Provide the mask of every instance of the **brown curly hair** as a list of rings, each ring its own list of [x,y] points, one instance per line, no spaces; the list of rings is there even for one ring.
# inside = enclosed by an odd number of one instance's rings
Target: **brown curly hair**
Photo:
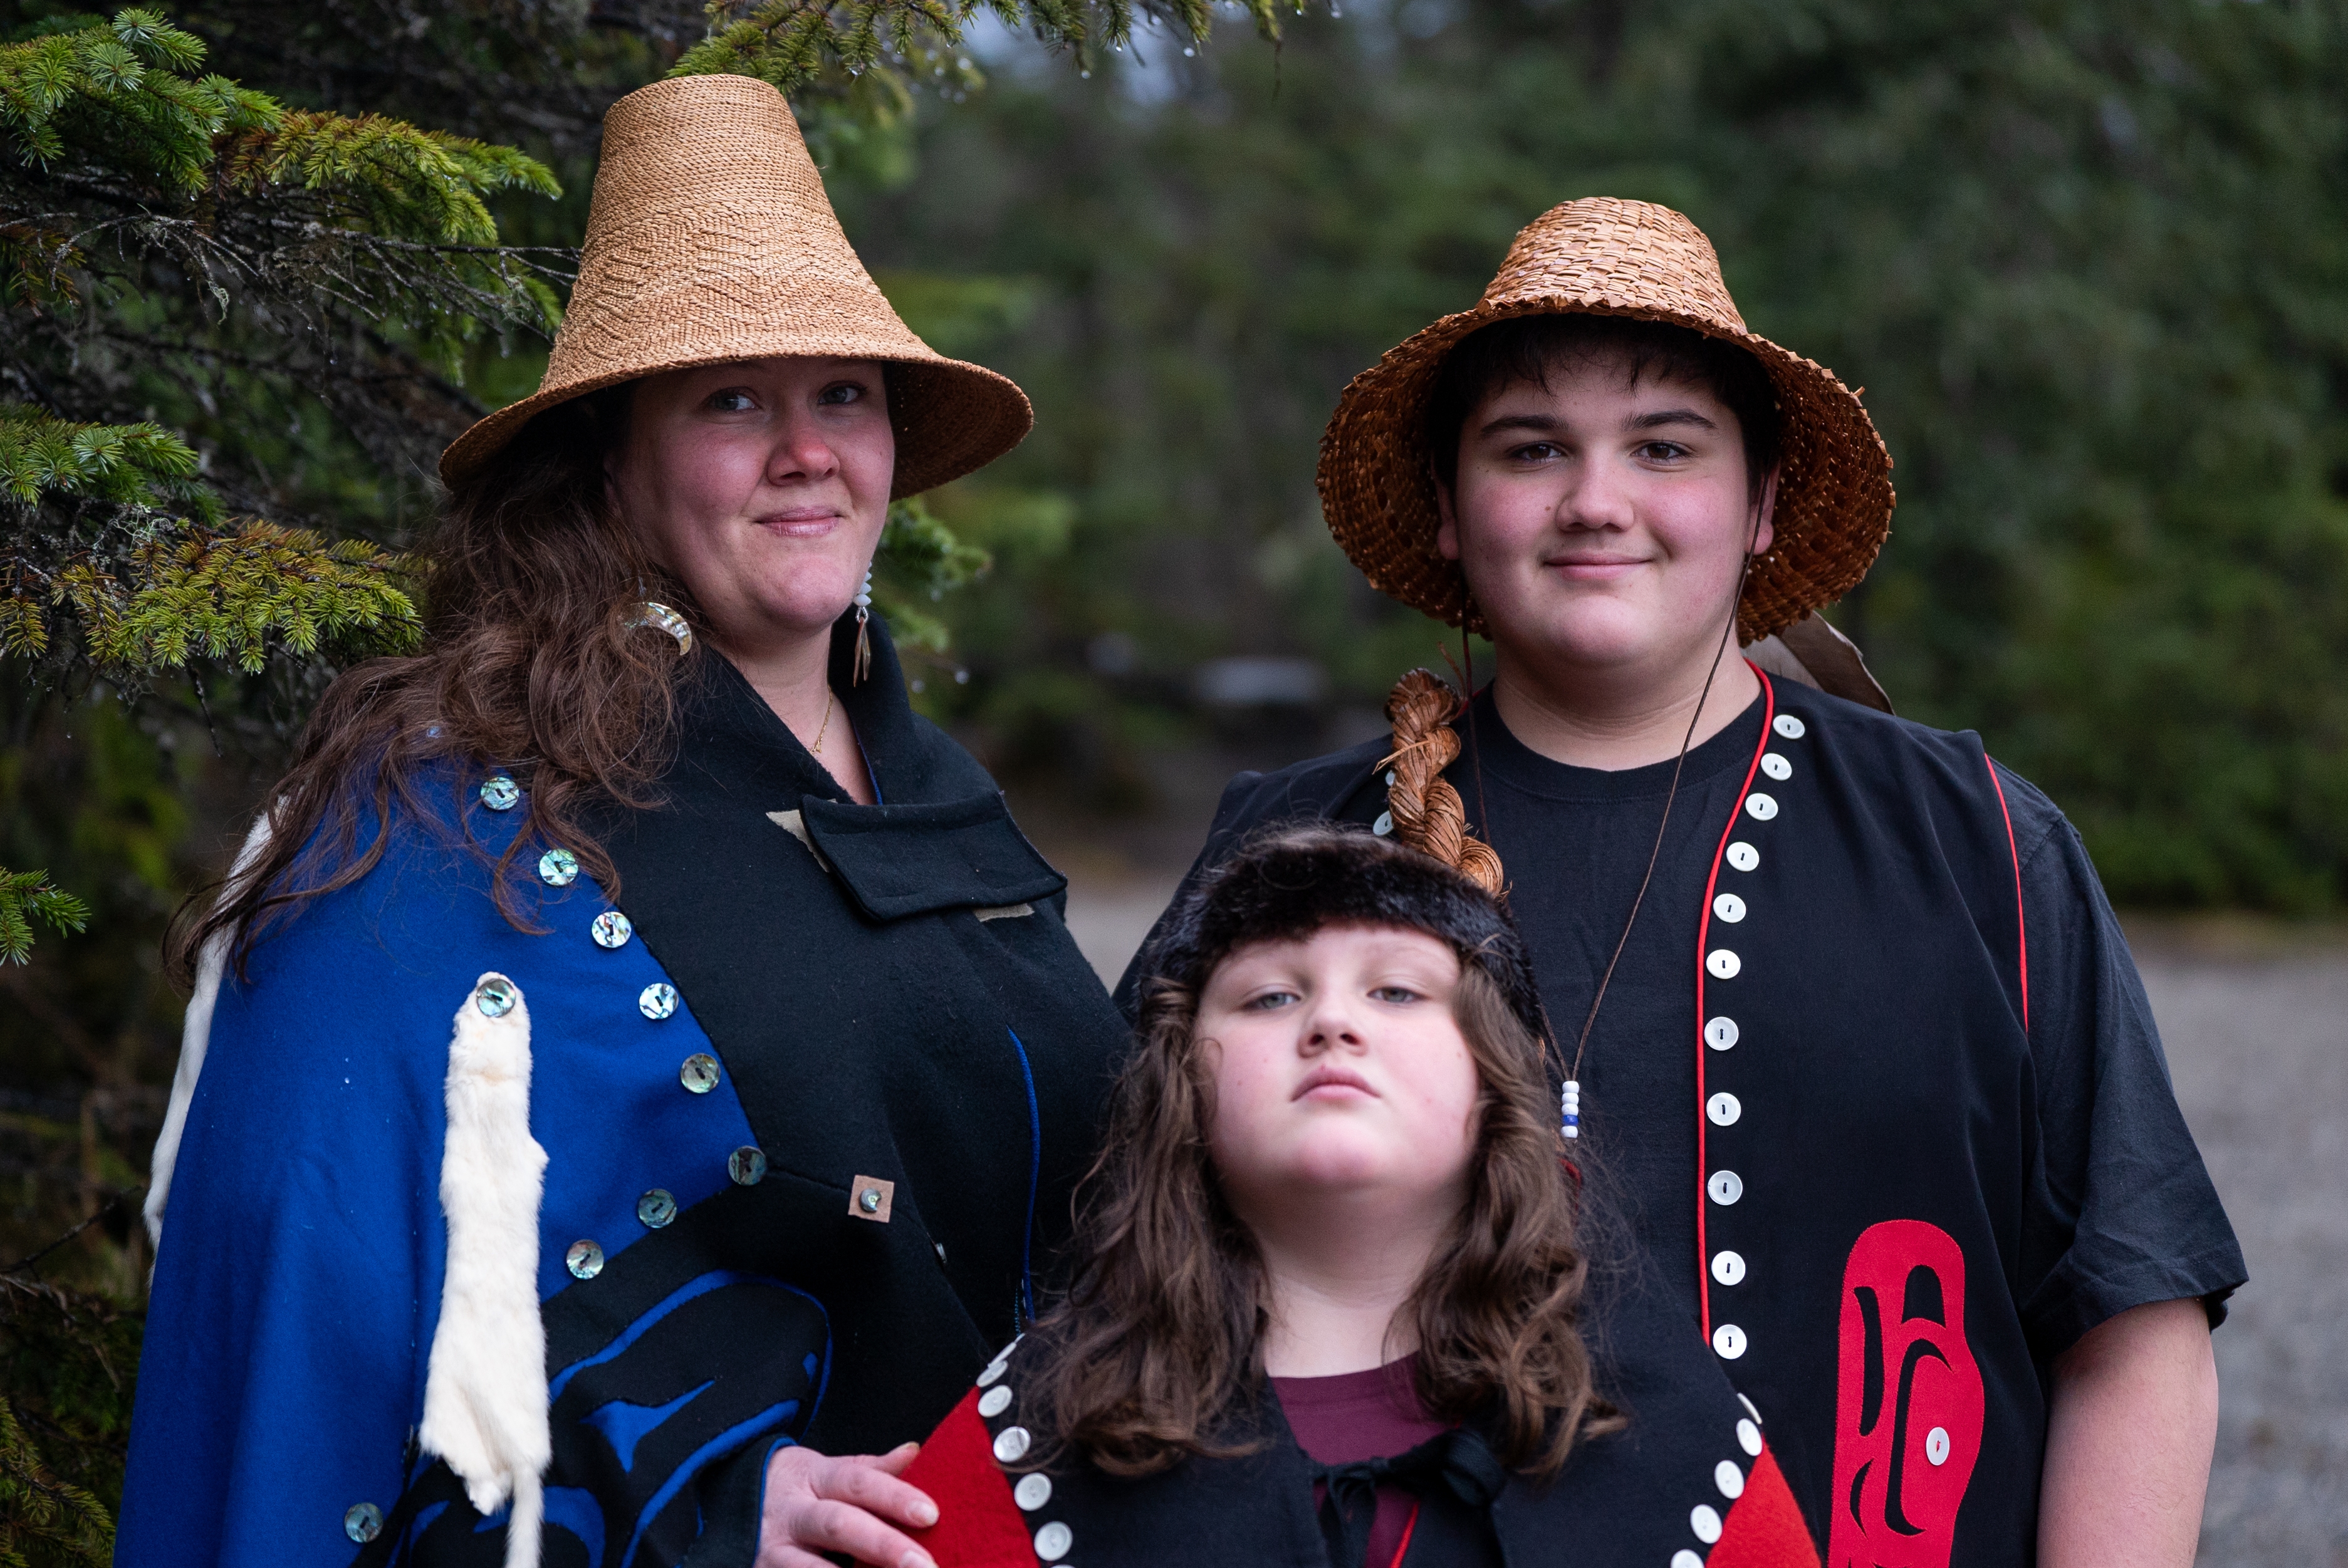
[[[1071,1449],[1117,1475],[1162,1471],[1189,1455],[1227,1455],[1254,1446],[1243,1424],[1264,1384],[1261,1344],[1270,1318],[1267,1283],[1258,1245],[1225,1199],[1207,1151],[1216,1106],[1210,1067],[1196,1030],[1200,989],[1161,977],[1146,987],[1135,1051],[1113,1090],[1103,1150],[1084,1184],[1074,1249],[1079,1261],[1066,1297],[1035,1327],[1037,1370],[1026,1381],[1044,1430],[1039,1465]],[[1465,961],[1453,1008],[1481,1086],[1470,1196],[1449,1241],[1430,1261],[1406,1308],[1416,1331],[1416,1384],[1424,1407],[1439,1419],[1479,1421],[1503,1463],[1538,1476],[1554,1474],[1580,1438],[1620,1424],[1593,1387],[1591,1359],[1577,1326],[1588,1266],[1576,1237],[1575,1194],[1561,1166],[1543,1048],[1501,987],[1481,965]],[[1272,854],[1298,836],[1333,833],[1323,826],[1273,836],[1251,849]]]

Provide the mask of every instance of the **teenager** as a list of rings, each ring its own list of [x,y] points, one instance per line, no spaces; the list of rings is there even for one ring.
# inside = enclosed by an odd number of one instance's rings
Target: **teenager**
[[[116,1561],[157,1565],[735,1563],[871,1548],[880,1526],[841,1501],[911,1456],[870,1457],[927,1432],[1032,1307],[1031,1266],[1057,1244],[1125,1028],[1061,923],[1060,879],[1026,843],[981,765],[908,708],[902,676],[863,590],[891,501],[982,466],[1025,435],[1028,405],[1010,382],[933,354],[901,323],[848,247],[786,101],[767,83],[725,75],[661,82],[623,97],[608,114],[581,274],[541,391],[469,430],[443,458],[448,506],[427,551],[432,622],[420,652],[350,671],[326,694],[228,893],[192,934],[201,969],[149,1208],[160,1240]]]
[[[1229,786],[1199,866],[1211,868],[1267,822],[1335,817],[1445,850],[1506,890],[1564,1048],[1588,1146],[1629,1197],[1637,1246],[1695,1343],[1767,1419],[1771,1447],[1829,1564],[2189,1563],[2217,1416],[2209,1331],[2244,1272],[2239,1249],[2174,1101],[2147,1002],[2077,835],[2044,794],[1986,757],[1976,735],[1937,732],[1767,674],[1737,651],[1806,618],[1859,581],[1889,530],[1890,460],[1858,398],[1829,373],[1745,329],[1704,235],[1675,211],[1597,198],[1560,205],[1522,232],[1480,303],[1412,337],[1349,385],[1323,438],[1319,486],[1329,527],[1375,587],[1494,644],[1495,676],[1459,709],[1426,676],[1396,691],[1395,737]],[[1127,979],[1128,1012],[1170,929],[1162,926]]]
[[[1064,1303],[991,1364],[904,1476],[938,1502],[941,1522],[919,1537],[942,1568],[1030,1568],[1064,1563],[1284,1568],[1480,1568],[1508,1563],[1691,1565],[1701,1544],[1717,1568],[1816,1564],[1816,1555],[1756,1422],[1700,1347],[1684,1334],[1655,1339],[1625,1372],[1612,1358],[1629,1326],[1602,1321],[1584,1346],[1586,1266],[1556,1107],[1559,1085],[1523,947],[1492,896],[1431,857],[1366,832],[1314,825],[1251,843],[1189,893],[1162,943],[1078,1229],[1076,1281]]]

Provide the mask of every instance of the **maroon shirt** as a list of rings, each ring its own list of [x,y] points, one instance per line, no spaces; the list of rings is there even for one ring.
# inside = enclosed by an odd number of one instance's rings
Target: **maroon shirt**
[[[1403,1454],[1448,1429],[1453,1424],[1428,1417],[1419,1401],[1412,1375],[1413,1358],[1406,1358],[1370,1370],[1328,1377],[1271,1378],[1285,1417],[1303,1451],[1321,1464],[1336,1465]],[[1365,1568],[1390,1568],[1402,1546],[1416,1499],[1400,1487],[1380,1486]],[[1323,1489],[1315,1485],[1315,1507],[1320,1505]]]

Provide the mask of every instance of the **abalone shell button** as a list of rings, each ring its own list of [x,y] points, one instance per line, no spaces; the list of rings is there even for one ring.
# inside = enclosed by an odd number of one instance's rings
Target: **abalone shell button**
[[[591,925],[591,935],[597,944],[608,949],[615,949],[626,944],[633,935],[633,925],[628,917],[615,909],[599,914]]]
[[[561,886],[571,885],[579,876],[579,864],[575,856],[569,850],[558,847],[549,850],[541,856],[538,870],[542,880],[551,886]]]
[[[474,994],[475,1005],[480,1013],[489,1018],[499,1018],[511,1011],[520,995],[512,983],[500,976],[491,976],[480,981]]]
[[[673,1194],[666,1190],[654,1188],[641,1195],[636,1207],[637,1217],[646,1227],[655,1229],[665,1227],[675,1220],[678,1212],[677,1205]]]
[[[1072,1545],[1073,1532],[1066,1523],[1056,1522],[1045,1524],[1035,1535],[1035,1545],[1038,1557],[1046,1563],[1054,1562],[1065,1556]]]
[[[652,1020],[664,1020],[673,1015],[676,1009],[678,999],[677,994],[674,988],[665,982],[657,982],[645,988],[639,995],[639,1008],[644,1016]]]
[[[1015,1462],[1025,1455],[1032,1442],[1032,1436],[1025,1428],[1014,1425],[1003,1430],[994,1440],[993,1450],[998,1461],[1006,1464]]]
[[[1690,1518],[1691,1529],[1699,1540],[1709,1546],[1719,1540],[1723,1532],[1723,1523],[1720,1514],[1711,1505],[1700,1504],[1691,1511]]]
[[[1723,1286],[1733,1286],[1738,1285],[1746,1277],[1746,1266],[1740,1254],[1732,1250],[1724,1250],[1715,1255],[1711,1264],[1712,1276]]]
[[[1724,1359],[1737,1359],[1746,1351],[1747,1340],[1745,1333],[1737,1325],[1723,1324],[1715,1328],[1711,1342],[1716,1353]]]
[[[567,1251],[565,1260],[569,1272],[576,1278],[586,1280],[595,1277],[602,1269],[605,1260],[603,1250],[592,1239],[582,1239],[573,1243]]]
[[[1747,796],[1745,803],[1745,811],[1756,821],[1769,821],[1777,815],[1777,804],[1772,796],[1765,793],[1756,792]]]
[[[1757,1458],[1763,1450],[1763,1438],[1757,1426],[1752,1419],[1740,1418],[1736,1425],[1736,1434],[1739,1445],[1748,1456]]]
[[[479,787],[479,798],[489,810],[502,812],[512,809],[521,799],[521,791],[514,780],[507,774],[499,774],[484,781]]]
[[[720,1082],[721,1071],[717,1060],[706,1052],[695,1052],[685,1059],[679,1070],[680,1083],[689,1091],[697,1094],[707,1094]]]
[[[1039,1471],[1023,1477],[1014,1490],[1014,1501],[1023,1511],[1032,1512],[1044,1506],[1052,1496],[1052,1483],[1047,1476]]]
[[[1739,923],[1746,917],[1746,907],[1742,898],[1732,893],[1721,893],[1715,897],[1713,905],[1713,911],[1716,917],[1726,923]]]
[[[1741,1103],[1734,1094],[1722,1091],[1711,1096],[1706,1103],[1706,1114],[1714,1124],[1724,1127],[1735,1124],[1741,1116]]]
[[[1780,754],[1772,752],[1764,753],[1760,763],[1761,771],[1771,779],[1782,782],[1790,778],[1792,769],[1789,761]]]
[[[859,1207],[867,1214],[878,1214],[881,1205],[881,1193],[876,1188],[866,1188],[858,1195]]]
[[[349,1507],[344,1517],[343,1523],[346,1537],[354,1542],[366,1543],[379,1536],[384,1522],[384,1516],[380,1509],[372,1502],[363,1501]]]
[[[1741,958],[1732,950],[1722,948],[1713,950],[1706,958],[1706,968],[1715,978],[1725,980],[1735,978],[1741,970]]]
[[[1778,734],[1788,739],[1801,739],[1806,733],[1806,725],[1801,719],[1789,713],[1776,715],[1772,726]]]
[[[1749,872],[1756,868],[1759,863],[1759,856],[1754,846],[1743,841],[1730,843],[1725,856],[1730,866],[1740,872]]]
[[[977,1403],[977,1412],[983,1418],[992,1419],[1009,1407],[1014,1398],[1013,1390],[1006,1385],[998,1384],[983,1394]]]
[[[1715,1473],[1715,1484],[1725,1497],[1732,1501],[1739,1497],[1744,1490],[1746,1478],[1741,1469],[1732,1460],[1723,1460],[1716,1464]]]
[[[1714,1172],[1706,1183],[1706,1190],[1713,1202],[1723,1206],[1733,1205],[1740,1200],[1743,1193],[1743,1184],[1740,1176],[1735,1171],[1725,1168]]]
[[[1727,1050],[1738,1043],[1741,1030],[1735,1020],[1725,1016],[1717,1016],[1707,1021],[1704,1032],[1704,1037],[1708,1046],[1715,1050]]]
[[[767,1173],[767,1162],[762,1151],[754,1146],[741,1146],[728,1156],[727,1167],[729,1177],[735,1184],[746,1186],[757,1184]]]

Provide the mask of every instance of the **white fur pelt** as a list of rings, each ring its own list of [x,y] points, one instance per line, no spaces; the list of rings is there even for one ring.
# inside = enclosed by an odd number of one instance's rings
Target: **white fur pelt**
[[[547,1155],[530,1132],[530,1040],[528,1009],[517,986],[515,1004],[502,1018],[485,1017],[469,993],[456,1014],[446,1082],[447,1133],[440,1184],[448,1242],[443,1296],[429,1359],[420,1442],[423,1450],[443,1459],[464,1483],[472,1507],[487,1517],[511,1500],[506,1568],[537,1568],[540,1558],[543,1471],[551,1459],[545,1341],[537,1283],[541,1204]],[[486,972],[478,984],[504,977]]]
[[[208,1050],[210,1030],[231,945],[231,933],[220,932],[210,938],[200,953],[194,988],[184,1013],[182,1044],[164,1122],[150,1163],[150,1181],[143,1209],[151,1245],[159,1250],[164,1214],[189,1111]],[[223,886],[221,898],[232,896],[272,836],[270,814],[265,810],[253,823]]]

